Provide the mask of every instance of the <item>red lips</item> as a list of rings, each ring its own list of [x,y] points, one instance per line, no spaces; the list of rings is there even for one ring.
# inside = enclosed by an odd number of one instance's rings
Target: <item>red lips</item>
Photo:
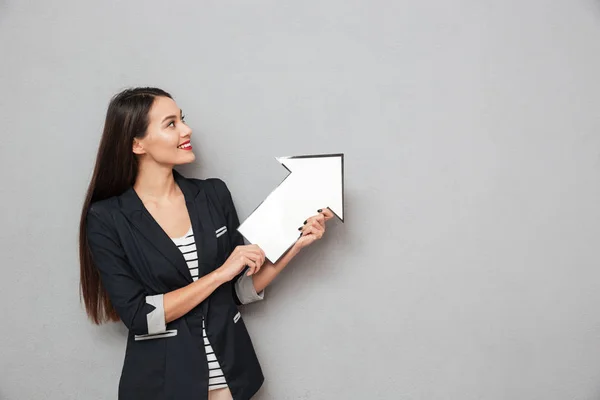
[[[183,148],[181,146],[185,145],[190,143],[190,142],[190,140],[188,140],[184,142],[179,145],[178,148],[182,150],[192,150],[192,148],[191,143],[190,145],[190,146]]]

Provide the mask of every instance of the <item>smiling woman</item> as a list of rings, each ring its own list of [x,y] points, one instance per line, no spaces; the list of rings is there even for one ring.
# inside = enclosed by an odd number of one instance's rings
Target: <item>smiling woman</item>
[[[185,122],[184,116],[182,111],[171,97],[163,96],[157,96],[154,101],[148,115],[148,124],[146,136],[134,138],[133,145],[133,153],[139,155],[149,155],[156,163],[170,163],[174,165],[193,162],[195,158],[190,141],[192,131]],[[186,150],[183,154],[177,150]]]
[[[174,398],[180,400],[213,400],[250,399],[262,385],[264,377],[247,330],[237,306],[264,299],[264,290],[300,250],[321,237],[325,229],[324,221],[332,217],[331,211],[325,209],[303,222],[301,237],[276,264],[266,262],[263,250],[256,245],[246,245],[238,230],[239,222],[231,194],[225,183],[219,178],[197,179],[183,177],[173,166],[195,161],[190,140],[193,132],[185,122],[183,113],[169,93],[157,88],[134,88],[118,93],[110,102],[94,170],[81,213],[79,243],[80,269],[80,287],[87,313],[94,323],[121,320],[128,328],[127,347],[119,383],[119,399],[136,400],[158,400]]]

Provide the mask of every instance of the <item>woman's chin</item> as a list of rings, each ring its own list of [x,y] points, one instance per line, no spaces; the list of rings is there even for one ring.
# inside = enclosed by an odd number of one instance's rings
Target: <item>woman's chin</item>
[[[177,164],[186,164],[194,162],[196,159],[195,155],[190,151],[191,154],[186,157],[182,157],[179,159]]]

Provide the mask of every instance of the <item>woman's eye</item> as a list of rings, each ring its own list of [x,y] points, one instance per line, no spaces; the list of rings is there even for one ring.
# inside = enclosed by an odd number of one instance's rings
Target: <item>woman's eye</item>
[[[171,121],[168,125],[168,127],[171,126],[172,123],[174,127],[174,121]]]

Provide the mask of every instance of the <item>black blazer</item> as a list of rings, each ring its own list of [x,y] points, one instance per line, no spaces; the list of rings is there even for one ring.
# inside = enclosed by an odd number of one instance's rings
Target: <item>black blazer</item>
[[[132,186],[122,194],[92,203],[87,214],[87,236],[93,259],[112,304],[123,322],[129,330],[125,356],[118,388],[119,400],[199,400],[208,398],[208,369],[202,334],[202,316],[205,317],[207,335],[235,400],[250,399],[262,385],[264,377],[244,322],[237,310],[240,302],[235,293],[233,280],[220,286],[204,301],[185,315],[157,330],[151,316],[157,305],[149,300],[192,283],[192,278],[182,253],[146,209]],[[188,178],[173,170],[175,180],[183,192],[196,241],[200,277],[222,265],[235,247],[244,244],[243,238],[237,230],[239,222],[230,192],[224,182],[217,178],[200,179]]]

